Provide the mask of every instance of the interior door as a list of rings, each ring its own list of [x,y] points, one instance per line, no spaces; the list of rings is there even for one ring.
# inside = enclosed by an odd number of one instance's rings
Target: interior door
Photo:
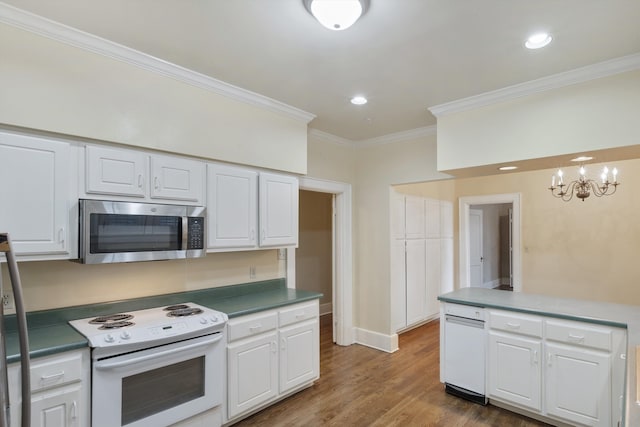
[[[483,230],[483,214],[482,210],[474,209],[469,209],[470,259],[470,287],[481,287],[483,284]]]

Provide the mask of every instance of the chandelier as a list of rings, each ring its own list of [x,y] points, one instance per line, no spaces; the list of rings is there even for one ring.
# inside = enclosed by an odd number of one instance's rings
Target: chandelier
[[[598,182],[592,179],[587,179],[585,167],[581,166],[579,170],[579,175],[578,179],[565,184],[563,177],[564,175],[562,170],[558,170],[557,174],[552,176],[551,186],[549,189],[554,197],[560,198],[564,201],[570,201],[574,195],[583,201],[592,193],[597,197],[614,194],[619,184],[617,177],[618,172],[616,168],[612,170],[610,182],[609,169],[605,166],[600,176],[602,182]],[[559,181],[556,186],[556,176]]]

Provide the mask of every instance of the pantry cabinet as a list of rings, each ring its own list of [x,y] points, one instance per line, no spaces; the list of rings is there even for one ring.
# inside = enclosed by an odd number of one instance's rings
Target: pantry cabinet
[[[146,153],[141,151],[90,145],[86,147],[85,164],[86,184],[85,191],[87,198],[121,198],[117,200],[135,199],[142,202],[161,203],[176,203],[192,205],[204,205],[204,186],[205,170],[204,165],[201,161],[173,156]]]
[[[452,238],[443,238],[443,223],[448,224],[450,220],[444,221],[442,217],[443,206],[451,204],[449,202],[395,193],[391,193],[391,212],[390,227],[391,233],[390,254],[392,325],[394,331],[399,331],[438,316],[439,312],[438,295],[452,286],[453,268],[453,251]]]
[[[276,400],[309,385],[319,377],[319,312],[318,300],[295,304],[276,310],[268,310],[257,313],[230,319],[228,323],[227,348],[227,400],[225,421],[236,421],[256,410],[263,407]]]
[[[292,176],[260,172],[246,168],[210,163],[207,168],[208,247],[212,250],[236,250],[296,246],[298,241],[298,179]]]
[[[0,183],[2,183],[2,200],[0,204],[0,223],[2,230],[9,232],[17,255],[40,257],[48,259],[67,258],[76,246],[73,241],[75,234],[74,222],[78,218],[72,211],[77,193],[73,193],[73,154],[71,145],[61,140],[8,132],[0,132]]]

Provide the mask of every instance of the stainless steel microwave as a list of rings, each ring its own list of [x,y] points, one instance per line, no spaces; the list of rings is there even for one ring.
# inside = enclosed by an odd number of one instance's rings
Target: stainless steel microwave
[[[79,259],[81,263],[91,264],[162,260],[202,257],[206,256],[205,207],[97,200],[80,199],[79,204]]]

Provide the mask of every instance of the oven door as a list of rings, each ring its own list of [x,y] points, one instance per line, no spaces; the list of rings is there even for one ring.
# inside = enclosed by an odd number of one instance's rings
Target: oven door
[[[170,425],[205,411],[222,403],[223,365],[223,333],[204,336],[93,362],[92,407],[92,427],[128,426],[133,427],[157,427]]]

